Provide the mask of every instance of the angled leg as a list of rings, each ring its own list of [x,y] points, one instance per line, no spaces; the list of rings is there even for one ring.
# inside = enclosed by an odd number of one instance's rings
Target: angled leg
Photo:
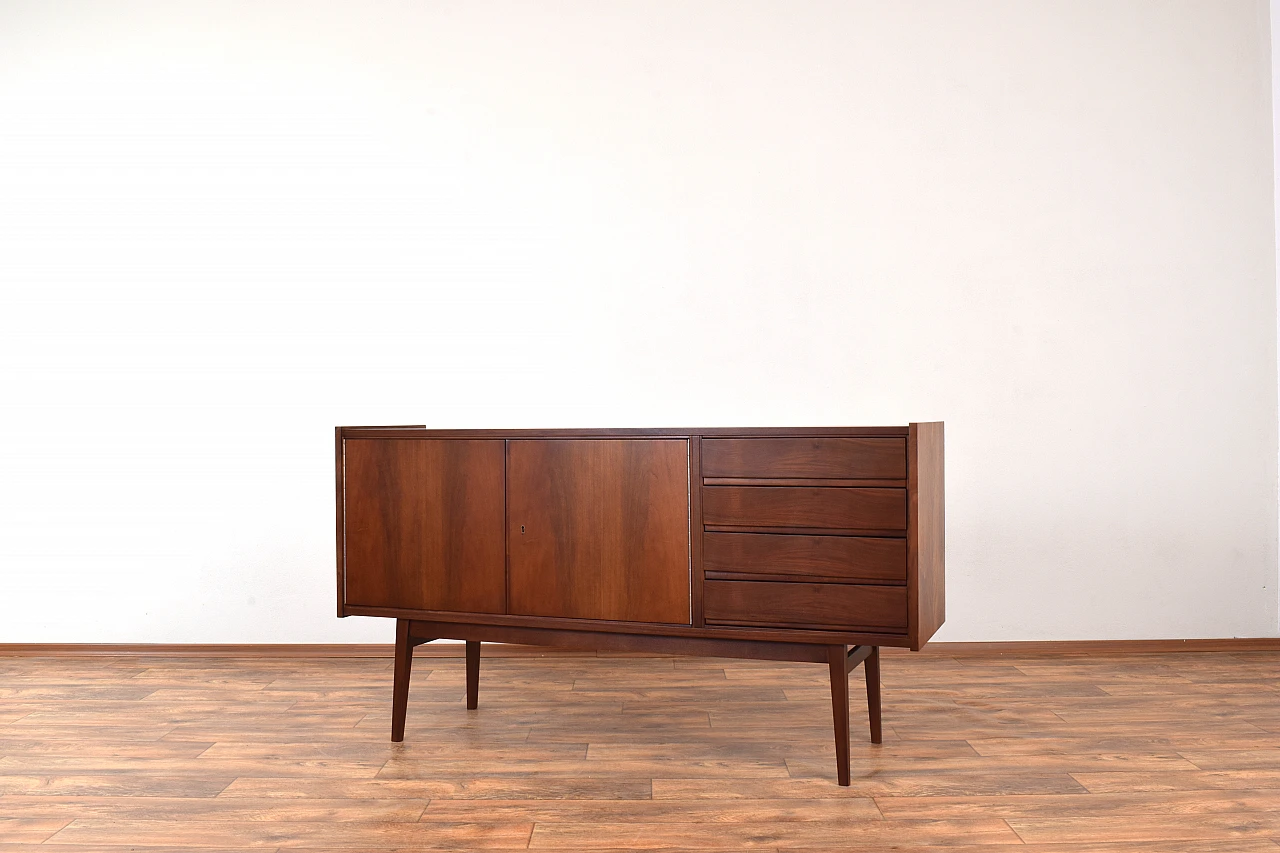
[[[414,644],[410,636],[410,621],[406,619],[397,619],[393,683],[392,728],[391,741],[396,742],[403,742],[407,706],[408,694]]]
[[[872,647],[870,653],[864,663],[871,738],[872,742],[878,744],[882,743],[880,666],[879,647]]]
[[[847,668],[850,672],[860,664],[864,664],[868,702],[868,715],[871,733],[871,741],[878,744],[882,742],[880,687],[879,646],[856,646],[847,653]]]
[[[466,641],[465,647],[466,663],[466,695],[467,709],[476,709],[478,705],[478,684],[480,660],[480,649],[481,643],[477,641]]]
[[[845,645],[831,645],[828,650],[835,737],[838,778],[838,785],[843,786],[850,786],[850,750],[848,668]]]

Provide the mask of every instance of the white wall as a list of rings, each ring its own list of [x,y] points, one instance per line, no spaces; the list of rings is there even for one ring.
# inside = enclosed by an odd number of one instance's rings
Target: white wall
[[[948,621],[938,640],[1256,636],[1277,634],[1277,349],[1268,15],[1265,2],[1073,2],[660,2],[89,2],[71,5],[8,1],[0,9],[0,437],[5,451],[0,502],[0,642],[245,642],[389,641],[387,622],[333,617],[332,426],[341,423],[423,423],[439,427],[879,424],[945,418],[947,423]]]
[[[1276,238],[1275,242],[1277,266],[1280,270],[1280,0],[1270,0],[1271,66],[1273,149],[1273,178],[1276,227]],[[1280,581],[1272,586],[1276,592],[1280,608]],[[1280,308],[1277,310],[1277,334],[1280,341]],[[1277,352],[1278,368],[1278,384],[1280,384],[1280,348]],[[1280,272],[1277,278],[1278,303],[1280,303]],[[1280,456],[1276,462],[1280,474]]]

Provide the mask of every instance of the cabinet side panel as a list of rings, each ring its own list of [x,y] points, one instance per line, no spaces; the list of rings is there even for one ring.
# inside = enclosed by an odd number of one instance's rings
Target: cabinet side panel
[[[510,614],[690,625],[689,460],[687,441],[666,439],[572,440],[511,440],[508,457],[508,514]]]
[[[914,530],[911,545],[915,558],[916,608],[912,647],[917,649],[929,640],[945,620],[944,428],[942,422],[912,424],[909,488]]]
[[[338,426],[335,430],[336,511],[336,525],[337,585],[336,589],[337,617],[346,617],[345,602],[344,508],[344,454],[342,428]]]
[[[425,439],[347,439],[345,443],[345,510],[346,600],[347,604],[441,611],[504,613],[505,605],[503,442],[499,440]]]

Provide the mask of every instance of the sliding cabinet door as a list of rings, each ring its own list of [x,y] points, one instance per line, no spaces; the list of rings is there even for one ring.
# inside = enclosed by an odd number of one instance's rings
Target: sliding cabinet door
[[[426,439],[346,439],[344,457],[345,599],[348,604],[425,610],[494,613],[505,612],[504,483],[504,441],[498,440]]]
[[[690,624],[689,470],[688,441],[681,439],[510,440],[508,450],[509,614],[658,623]]]

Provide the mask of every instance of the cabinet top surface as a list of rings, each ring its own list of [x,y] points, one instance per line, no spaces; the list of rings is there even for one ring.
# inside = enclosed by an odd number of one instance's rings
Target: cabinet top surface
[[[584,428],[524,429],[428,429],[423,426],[344,426],[336,428],[342,438],[576,438],[670,437],[681,438],[694,436],[707,437],[790,437],[907,436],[911,430],[907,426],[837,427],[724,427],[702,428]]]

